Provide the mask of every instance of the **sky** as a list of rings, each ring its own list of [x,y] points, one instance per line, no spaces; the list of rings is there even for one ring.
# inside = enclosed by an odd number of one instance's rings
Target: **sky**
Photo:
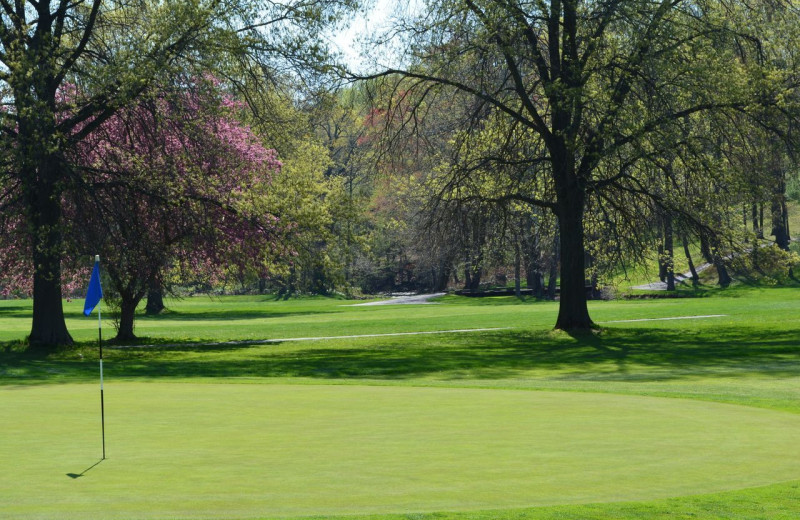
[[[332,47],[342,53],[346,64],[355,69],[363,69],[368,61],[362,54],[362,47],[359,40],[374,35],[387,28],[392,18],[400,13],[406,13],[410,12],[422,3],[421,0],[400,1],[396,0],[372,0],[371,5],[366,11],[366,13],[356,17],[351,22],[349,27],[332,36],[331,41]],[[376,56],[369,56],[370,59]]]

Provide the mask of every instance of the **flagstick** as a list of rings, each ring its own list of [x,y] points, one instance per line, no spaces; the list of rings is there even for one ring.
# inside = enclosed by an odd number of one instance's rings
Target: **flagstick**
[[[101,316],[101,312],[98,307],[98,334],[99,352],[100,374],[100,386],[101,408],[101,418],[102,440],[102,459],[106,459],[105,446],[104,417],[104,401],[103,378],[103,360],[102,339]]]
[[[102,287],[100,279],[100,259],[99,255],[95,255],[95,261],[86,295],[83,314],[88,317],[96,307],[98,311],[98,345],[99,349],[100,383],[101,417],[102,439],[102,460],[106,459],[105,448],[104,401],[103,374],[102,326],[101,313]]]

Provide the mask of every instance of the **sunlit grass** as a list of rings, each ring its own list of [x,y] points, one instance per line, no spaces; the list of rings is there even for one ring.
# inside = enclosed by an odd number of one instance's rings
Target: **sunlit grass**
[[[355,394],[378,385],[394,396],[421,389],[485,392],[489,401],[499,392],[511,390],[565,392],[579,396],[608,396],[609,402],[630,397],[674,397],[666,401],[681,409],[681,402],[710,406],[705,414],[713,422],[716,406],[741,405],[795,419],[800,412],[800,291],[796,288],[754,288],[741,286],[726,291],[706,290],[703,297],[666,300],[590,302],[591,317],[603,327],[601,333],[573,336],[552,330],[558,304],[506,297],[475,299],[447,296],[437,305],[351,307],[347,301],[321,298],[281,301],[266,297],[193,298],[169,302],[170,312],[157,317],[140,317],[137,333],[155,347],[106,347],[106,388],[124,390],[125,408],[148,405],[156,423],[161,395],[176,382],[213,407],[224,406],[224,395],[213,390],[234,386],[261,396],[303,387],[325,396],[342,395],[325,389],[349,387]],[[527,519],[558,518],[796,518],[800,512],[798,481],[696,496],[677,497],[714,490],[700,487],[673,498],[608,496],[628,503],[554,505],[525,509],[519,501],[486,500],[483,505],[425,505],[408,492],[408,508],[355,508],[346,511],[381,514],[369,518]],[[76,347],[48,355],[21,351],[17,344],[30,326],[30,303],[23,301],[0,302],[0,333],[6,344],[0,348],[0,390],[25,418],[31,408],[13,396],[27,396],[25,389],[69,393],[86,389],[87,410],[91,408],[97,376],[96,319],[81,317],[82,301],[67,304],[70,330],[80,343]],[[185,511],[173,511],[163,504],[140,505],[134,518],[201,517],[248,518],[278,516],[277,509],[230,509],[227,515],[219,513],[237,493],[222,487],[213,505],[202,511],[184,499]],[[495,331],[419,336],[389,336],[255,344],[246,342],[266,339],[371,334],[497,327]],[[200,425],[202,414],[188,412],[171,426],[176,439],[196,431],[201,450],[213,445]],[[15,439],[31,432],[53,432],[46,445],[56,449],[75,441],[58,429],[45,426],[14,433]],[[163,477],[190,497],[193,482],[202,487],[203,477],[177,473]],[[220,454],[220,475],[231,480],[254,469],[243,462],[229,462]],[[381,408],[375,401],[362,406],[361,429],[375,422]],[[87,448],[68,448],[74,461],[83,460],[83,452],[95,453],[96,435],[88,433]],[[614,323],[625,320],[711,315],[715,318]],[[423,392],[405,400],[423,410],[432,405]],[[343,505],[325,507],[321,498],[316,511],[323,515],[344,512]],[[243,415],[243,438],[260,430],[249,423],[256,418]],[[67,518],[69,508],[53,506],[44,517]],[[114,470],[104,463],[74,482]],[[415,512],[466,508],[478,511],[410,515]],[[141,484],[144,495],[155,493],[159,483],[151,479]],[[18,518],[33,518],[36,507],[13,509]],[[65,465],[58,477],[85,469],[75,462]],[[686,476],[704,474],[699,465],[687,463]],[[486,409],[513,416],[513,410],[489,403]],[[800,441],[800,429],[786,428],[790,442]],[[88,411],[87,433],[96,429],[94,411]],[[13,518],[9,505],[0,504],[0,516]],[[452,478],[445,462],[439,469],[442,479]],[[664,463],[653,461],[653,483]],[[226,412],[235,417],[239,408],[232,402]],[[138,420],[142,429],[153,426],[146,417]],[[296,509],[279,513],[293,517],[304,514]],[[759,464],[744,462],[743,473]],[[587,427],[598,428],[598,420],[588,420]],[[46,500],[31,491],[32,502]],[[493,456],[487,452],[483,461],[490,464]],[[86,491],[87,504],[96,496]],[[20,451],[37,450],[35,443]],[[7,418],[13,407],[4,404]],[[242,343],[213,345],[228,340]],[[597,407],[600,417],[610,415]]]

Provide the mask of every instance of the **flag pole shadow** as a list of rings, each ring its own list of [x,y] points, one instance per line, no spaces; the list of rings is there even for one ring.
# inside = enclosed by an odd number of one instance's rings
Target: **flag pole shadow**
[[[80,474],[72,473],[67,473],[66,476],[71,477],[69,478],[75,479],[79,478],[83,476],[89,471],[99,465],[105,459],[100,459],[95,463],[81,472]]]

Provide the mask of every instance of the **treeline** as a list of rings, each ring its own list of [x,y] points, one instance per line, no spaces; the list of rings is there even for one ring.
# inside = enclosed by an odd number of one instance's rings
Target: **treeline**
[[[342,90],[314,109],[308,123],[320,148],[316,153],[317,181],[305,185],[314,207],[326,215],[311,221],[323,226],[309,226],[298,256],[280,275],[275,269],[269,280],[243,282],[237,290],[358,295],[402,291],[477,290],[504,285],[541,298],[555,299],[558,290],[560,241],[557,219],[551,210],[528,202],[514,191],[521,185],[520,173],[485,168],[490,147],[510,135],[467,135],[461,130],[466,123],[447,107],[426,111],[432,128],[415,128],[412,136],[387,128],[387,110],[378,108],[375,83]],[[714,142],[692,156],[668,155],[636,172],[648,195],[620,192],[618,200],[594,199],[586,207],[585,263],[588,294],[598,297],[602,288],[624,277],[624,272],[646,264],[658,266],[654,274],[674,290],[676,260],[695,274],[685,283],[699,283],[698,266],[711,263],[717,283],[726,287],[733,278],[788,282],[799,257],[791,253],[788,205],[800,202],[797,172],[791,149],[786,143],[740,121],[736,135]],[[273,180],[273,193],[280,193],[281,176]],[[473,124],[490,125],[488,119]],[[549,197],[543,187],[541,199]]]
[[[137,306],[145,300],[149,312],[160,312],[165,294],[189,290],[360,295],[387,291],[468,289],[513,282],[538,297],[560,298],[556,329],[593,329],[586,301],[621,271],[656,256],[661,278],[673,288],[677,255],[686,255],[689,266],[711,263],[722,286],[736,275],[781,281],[795,276],[787,198],[796,191],[797,130],[800,113],[800,16],[792,4],[777,2],[508,1],[431,1],[397,19],[371,42],[369,73],[350,72],[327,51],[324,37],[360,5],[354,0],[300,0],[260,3],[246,0],[123,4],[36,1],[0,6],[0,88],[3,92],[0,183],[0,291],[34,297],[30,344],[48,347],[72,342],[64,320],[61,296],[81,289],[95,253],[102,257],[109,302],[119,310],[118,339],[132,339]]]

